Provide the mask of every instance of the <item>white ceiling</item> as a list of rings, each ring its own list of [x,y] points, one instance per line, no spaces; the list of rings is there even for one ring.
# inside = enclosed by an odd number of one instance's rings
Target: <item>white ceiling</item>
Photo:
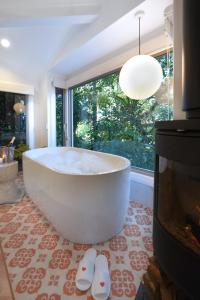
[[[68,25],[67,27],[41,26],[30,27],[12,28],[0,28],[0,38],[7,37],[11,42],[11,47],[7,49],[0,47],[0,79],[6,81],[5,74],[5,70],[9,70],[14,73],[18,77],[27,83],[31,83],[36,81],[48,67],[53,58],[56,54],[59,49],[62,45],[64,41],[69,41],[72,36],[78,31],[79,25]]]
[[[146,35],[160,27],[164,24],[163,11],[167,5],[171,4],[173,0],[73,0],[0,0],[0,38],[8,38],[11,43],[11,47],[7,49],[0,47],[0,80],[5,81],[15,81],[32,84],[37,82],[45,72],[50,70],[65,76],[69,76],[77,71],[86,67],[96,60],[101,58],[137,39],[138,33],[138,29],[137,22],[134,17],[135,10],[140,9],[145,9],[145,16],[142,21],[142,35]]]
[[[19,17],[35,17],[42,16],[40,17],[55,16],[61,16],[89,14],[97,14],[101,8],[102,4],[103,4],[104,0],[16,0],[0,0],[1,14],[0,18],[5,18],[10,17],[8,18]]]
[[[11,47],[7,49],[0,47],[0,80],[5,81],[14,81],[32,84],[38,81],[44,73],[49,67],[59,50],[75,36],[78,32],[86,27],[96,19],[101,8],[103,0],[27,0],[0,0],[0,39],[5,38],[9,39],[11,43]]]

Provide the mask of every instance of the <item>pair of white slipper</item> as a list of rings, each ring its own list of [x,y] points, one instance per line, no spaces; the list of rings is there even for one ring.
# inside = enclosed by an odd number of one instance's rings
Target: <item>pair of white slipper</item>
[[[96,250],[92,248],[89,248],[85,253],[83,258],[80,262],[76,276],[76,280],[75,280],[77,288],[82,291],[86,291],[87,290],[91,287],[91,293],[94,299],[97,300],[105,300],[109,297],[110,291],[110,279],[108,267],[108,263],[107,258],[103,255],[99,255],[97,256]]]

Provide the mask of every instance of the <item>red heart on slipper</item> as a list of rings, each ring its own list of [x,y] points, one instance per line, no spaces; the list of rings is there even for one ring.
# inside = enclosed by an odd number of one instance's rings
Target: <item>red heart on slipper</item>
[[[104,282],[100,282],[100,286],[103,287],[104,287],[105,283]]]
[[[82,267],[82,271],[86,271],[86,267]]]

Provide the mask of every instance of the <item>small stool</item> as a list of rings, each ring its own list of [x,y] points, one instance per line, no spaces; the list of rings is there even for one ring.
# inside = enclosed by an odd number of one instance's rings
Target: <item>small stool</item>
[[[16,178],[18,173],[18,162],[16,161],[12,161],[14,162],[0,164],[0,204],[10,203],[14,203],[20,200],[23,195],[23,191],[18,187],[15,181]]]

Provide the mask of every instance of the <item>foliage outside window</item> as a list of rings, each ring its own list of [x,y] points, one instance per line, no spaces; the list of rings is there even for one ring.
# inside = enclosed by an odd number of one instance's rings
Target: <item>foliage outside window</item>
[[[154,156],[155,132],[154,125],[155,121],[172,119],[172,94],[170,97],[170,92],[173,73],[173,55],[171,51],[170,53],[156,57],[162,66],[164,77],[165,78],[159,91],[153,96],[148,99],[139,101],[128,98],[121,90],[118,83],[119,75],[119,71],[94,80],[76,87],[72,88],[73,102],[73,134],[74,146],[99,151],[106,152],[126,157],[131,160],[132,166],[150,170],[154,170]]]
[[[14,135],[16,138],[15,143],[15,147],[22,144],[26,144],[26,114],[22,113],[23,114],[16,114],[13,108],[14,104],[19,102],[23,100],[26,106],[26,99],[25,95],[6,92],[0,92],[0,146],[3,146],[8,144],[8,143],[12,138]]]
[[[63,89],[57,88],[56,89],[56,145],[59,146],[63,146],[64,144],[64,136],[63,127],[64,107],[64,93]]]

